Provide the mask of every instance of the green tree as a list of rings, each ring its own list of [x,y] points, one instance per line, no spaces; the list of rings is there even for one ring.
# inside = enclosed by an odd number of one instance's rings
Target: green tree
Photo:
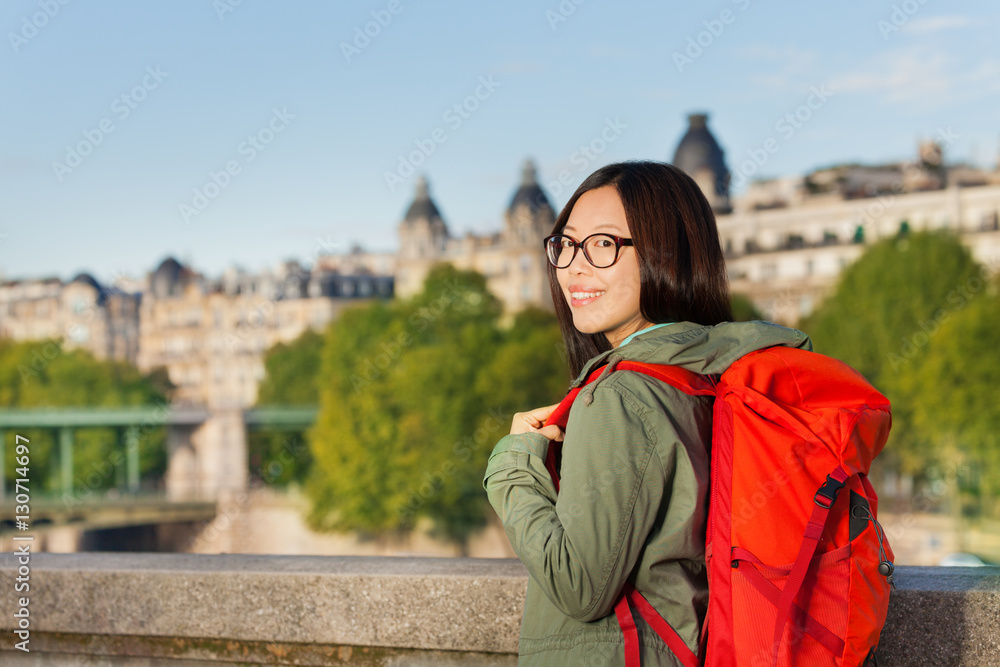
[[[915,426],[935,440],[934,462],[944,469],[958,468],[969,473],[958,480],[980,495],[983,513],[997,517],[996,493],[1000,486],[1000,406],[995,393],[1000,383],[1000,350],[997,345],[997,333],[1000,329],[1000,298],[996,281],[978,296],[971,298],[967,305],[949,314],[931,343],[924,361],[907,374],[908,392],[913,398]],[[974,288],[985,283],[973,280],[966,285],[972,295],[978,292]]]
[[[318,384],[321,356],[324,339],[321,333],[308,329],[291,343],[278,343],[267,351],[264,361],[265,376],[258,389],[257,406],[316,406],[319,402],[319,389]],[[251,472],[270,484],[281,486],[294,482],[303,482],[312,464],[312,457],[303,432],[254,431],[248,433],[249,460]]]
[[[745,294],[733,293],[731,299],[734,321],[750,321],[763,319],[763,315]]]
[[[421,293],[410,299],[346,309],[328,331],[323,352],[319,418],[309,437],[316,464],[306,488],[314,503],[308,521],[318,529],[357,530],[374,534],[411,529],[420,515],[432,517],[437,531],[460,544],[486,520],[481,490],[470,481],[484,467],[469,442],[475,433],[492,430],[491,401],[476,390],[477,378],[501,340],[497,324],[501,309],[499,301],[487,290],[482,275],[441,265],[432,270]]]
[[[100,361],[84,350],[65,350],[58,340],[46,339],[33,341],[0,340],[0,406],[12,408],[73,407],[104,407],[161,405],[167,402],[172,388],[162,368],[145,376],[132,365],[117,361]],[[75,487],[93,491],[110,488],[125,480],[121,465],[110,474],[114,451],[122,451],[124,446],[117,431],[111,428],[87,428],[74,431],[73,476]],[[18,433],[30,439],[32,469],[43,492],[59,493],[57,435],[50,429],[26,429]],[[158,427],[141,433],[139,448],[140,476],[157,484],[166,470],[165,428]],[[5,471],[9,483],[14,475],[14,448],[8,445]]]
[[[841,359],[857,369],[891,400],[893,408],[893,425],[889,445],[879,460],[884,466],[920,473],[932,457],[932,444],[926,434],[915,428],[913,384],[905,377],[924,361],[930,344],[937,339],[942,324],[957,309],[963,308],[974,296],[968,289],[971,280],[978,279],[979,266],[954,234],[945,231],[906,233],[877,242],[843,273],[833,295],[798,326],[812,337],[816,351]]]
[[[328,331],[321,364],[320,413],[309,440],[316,463],[305,488],[314,503],[308,520],[317,529],[354,530],[373,535],[412,530],[422,516],[432,520],[432,532],[463,547],[472,533],[483,526],[492,511],[480,484],[488,456],[497,441],[509,431],[512,413],[560,401],[568,386],[565,351],[554,315],[533,308],[520,312],[507,329],[500,328],[501,303],[487,290],[484,276],[442,265],[430,272],[422,292],[413,298],[346,310]]]
[[[892,392],[898,388],[900,371],[922,357],[942,318],[955,308],[962,307],[971,295],[963,292],[968,281],[978,275],[979,266],[954,234],[944,231],[914,233],[883,240],[874,245],[843,272],[835,291],[800,327],[812,336],[817,351],[842,359],[856,368],[883,391]]]

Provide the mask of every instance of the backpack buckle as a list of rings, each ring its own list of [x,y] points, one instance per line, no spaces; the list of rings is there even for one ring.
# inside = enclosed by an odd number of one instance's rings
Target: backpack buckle
[[[835,502],[839,492],[845,485],[846,480],[842,481],[836,479],[828,474],[826,481],[818,490],[814,498],[815,504],[825,509],[829,509]]]

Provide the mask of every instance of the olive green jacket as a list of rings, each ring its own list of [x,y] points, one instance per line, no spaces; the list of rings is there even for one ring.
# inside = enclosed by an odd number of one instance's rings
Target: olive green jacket
[[[711,438],[712,397],[691,397],[643,373],[607,371],[580,392],[569,414],[562,451],[558,496],[544,464],[549,441],[537,433],[510,434],[499,441],[490,457],[483,482],[490,502],[502,521],[511,544],[530,574],[519,641],[519,666],[595,666],[624,665],[623,637],[613,610],[624,582],[629,579],[695,652],[708,597],[704,552],[710,471],[708,446]],[[718,374],[747,352],[781,344],[811,350],[811,342],[804,333],[765,322],[731,323],[709,326],[683,322],[641,333],[625,345],[591,359],[570,387],[581,385],[594,367],[618,359],[678,365],[700,374]],[[681,664],[636,612],[643,666]]]

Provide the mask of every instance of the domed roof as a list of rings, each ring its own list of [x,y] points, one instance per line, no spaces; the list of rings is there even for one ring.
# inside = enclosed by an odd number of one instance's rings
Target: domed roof
[[[513,213],[515,209],[523,205],[529,206],[531,214],[535,214],[541,209],[547,208],[555,211],[537,181],[537,172],[534,164],[530,159],[525,161],[522,171],[522,180],[508,207],[508,213]]]
[[[90,274],[85,272],[81,272],[73,278],[70,282],[81,282],[89,285],[99,292],[103,289],[101,285]]]
[[[694,178],[699,170],[709,169],[714,176],[716,194],[720,197],[728,200],[729,173],[724,160],[724,153],[707,126],[708,115],[704,113],[693,113],[688,116],[689,128],[679,143],[673,157],[672,163]]]
[[[81,272],[74,277],[69,283],[80,283],[85,284],[91,287],[97,292],[96,303],[99,307],[105,306],[108,294],[106,289],[91,275],[85,272]]]
[[[177,292],[177,288],[183,268],[177,260],[172,257],[165,258],[154,272],[151,281],[151,289],[154,296],[158,298],[162,298],[173,295]]]
[[[429,195],[429,190],[427,181],[425,177],[421,175],[417,180],[415,196],[413,201],[407,211],[404,219],[406,223],[411,223],[421,218],[425,218],[429,221],[433,221],[436,219],[442,219],[440,212]]]

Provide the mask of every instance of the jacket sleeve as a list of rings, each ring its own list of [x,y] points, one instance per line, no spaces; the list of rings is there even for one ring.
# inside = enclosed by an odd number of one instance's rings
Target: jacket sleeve
[[[648,410],[617,383],[605,382],[595,388],[591,405],[575,404],[567,426],[562,455],[558,498],[544,463],[549,441],[537,434],[522,434],[503,437],[491,455],[484,481],[489,500],[502,521],[514,551],[555,606],[574,619],[588,622],[604,617],[612,611],[621,588],[635,566],[663,503],[669,499],[676,455],[662,458],[655,454],[658,440],[671,438],[675,454],[677,438],[667,419],[656,419],[657,432],[649,421]]]

